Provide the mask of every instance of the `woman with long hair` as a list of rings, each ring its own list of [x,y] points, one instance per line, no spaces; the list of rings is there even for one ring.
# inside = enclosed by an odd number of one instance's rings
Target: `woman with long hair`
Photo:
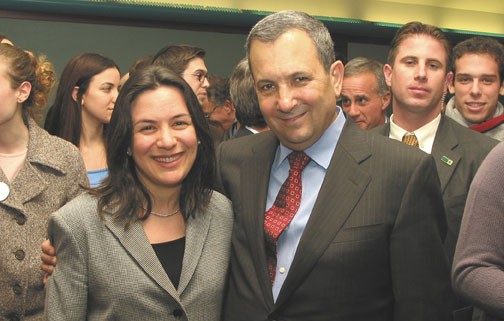
[[[48,112],[44,128],[50,133],[64,139],[78,147],[84,160],[91,187],[97,186],[107,175],[106,150],[104,137],[118,93],[120,74],[118,66],[109,58],[93,53],[85,53],[72,58],[65,67],[61,76],[54,103]]]
[[[219,321],[220,317],[229,262],[231,230],[233,221],[231,205],[226,197],[212,190],[215,168],[215,156],[208,126],[195,94],[185,81],[169,69],[162,66],[151,66],[134,73],[121,90],[107,133],[107,156],[109,175],[99,187],[82,195],[53,215],[49,224],[48,234],[56,250],[58,264],[47,284],[46,312],[49,320],[164,320]]]

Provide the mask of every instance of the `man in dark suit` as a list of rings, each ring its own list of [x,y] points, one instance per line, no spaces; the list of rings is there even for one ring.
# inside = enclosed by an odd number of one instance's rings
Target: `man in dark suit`
[[[453,74],[449,72],[450,54],[450,46],[446,37],[439,28],[418,22],[410,22],[399,29],[392,41],[387,63],[384,67],[385,76],[393,94],[393,111],[389,123],[377,129],[378,132],[393,139],[412,142],[420,149],[434,157],[440,181],[447,221],[448,232],[444,244],[446,254],[450,263],[452,262],[468,191],[472,180],[479,166],[488,153],[498,142],[488,137],[464,127],[442,114],[444,96],[447,90],[447,84],[452,81]],[[455,320],[471,320],[471,308],[460,301],[455,308],[454,314]]]
[[[341,106],[346,113],[351,117],[360,128],[368,130],[379,126],[385,124],[388,120],[386,112],[391,100],[391,94],[383,73],[383,64],[375,60],[364,57],[357,57],[352,59],[345,64],[343,81],[341,95]]]
[[[208,78],[210,85],[207,89],[207,97],[202,104],[202,108],[208,120],[219,123],[224,132],[229,131],[233,132],[236,131],[236,113],[235,108],[231,100],[229,88],[229,79],[216,74],[209,74]]]
[[[450,53],[450,46],[446,37],[439,28],[417,22],[411,22],[399,29],[394,38],[389,52],[388,61],[384,68],[387,83],[391,88],[393,95],[393,113],[389,123],[379,129],[381,133],[397,140],[402,140],[405,135],[415,135],[420,149],[434,156],[441,185],[448,225],[448,232],[445,244],[446,252],[451,263],[453,257],[465,203],[470,184],[479,166],[490,150],[499,142],[463,127],[442,113],[444,95],[447,90],[447,86],[452,80],[453,74],[449,71]]]
[[[336,101],[342,88],[343,64],[335,59],[333,44],[329,32],[321,22],[303,12],[283,11],[264,18],[251,31],[247,40],[247,52],[261,110],[272,131],[225,142],[218,147],[220,188],[233,202],[235,217],[232,245],[231,272],[223,317],[227,321],[291,320],[330,321],[450,320],[450,310],[446,304],[450,300],[449,271],[442,245],[445,218],[437,172],[431,156],[381,136],[362,131],[352,120],[348,121]],[[271,221],[284,221],[284,211],[293,218],[277,239],[271,231]],[[291,156],[305,153],[309,158],[305,169],[298,168],[295,161],[290,166]],[[289,196],[281,196],[285,190],[300,198],[291,205]],[[292,184],[285,188],[284,179]]]
[[[248,61],[245,57],[236,65],[230,78],[230,97],[236,111],[236,115],[239,125],[238,131],[234,134],[234,138],[236,138],[258,133],[269,129],[260,110],[252,76],[249,67]]]

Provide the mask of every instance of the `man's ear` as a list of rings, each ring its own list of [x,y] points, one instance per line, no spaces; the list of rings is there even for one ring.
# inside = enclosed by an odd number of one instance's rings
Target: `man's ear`
[[[388,64],[385,64],[383,68],[383,70],[387,86],[391,87],[392,83],[391,79],[392,75],[392,66]]]
[[[23,103],[29,98],[32,87],[30,82],[26,81],[25,81],[21,83],[17,90],[18,95],[17,100],[18,103],[21,104]]]
[[[448,89],[450,94],[455,94],[455,88],[454,84],[455,80],[455,77],[452,71],[451,74],[451,79],[452,80],[448,81]]]
[[[453,72],[448,72],[446,76],[446,86],[450,93],[453,94],[454,94],[454,76]]]
[[[504,79],[501,83],[500,90],[499,88],[499,93],[500,95],[504,95]]]
[[[330,68],[330,74],[332,81],[332,82],[336,97],[339,97],[341,93],[342,84],[344,72],[344,67],[343,63],[339,60],[338,60],[332,64]]]
[[[235,114],[235,109],[233,104],[230,100],[226,100],[224,103],[223,107],[227,114]]]
[[[386,94],[381,97],[382,101],[382,105],[381,109],[384,111],[389,106],[391,99],[391,93],[389,90]]]

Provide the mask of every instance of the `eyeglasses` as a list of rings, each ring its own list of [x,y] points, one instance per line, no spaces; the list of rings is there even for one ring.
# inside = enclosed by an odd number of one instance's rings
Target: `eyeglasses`
[[[211,111],[207,112],[204,113],[205,118],[210,119],[211,116],[215,111],[218,107],[219,106],[214,106]]]
[[[206,73],[202,71],[196,71],[195,73],[189,74],[191,76],[196,78],[200,83],[204,83],[205,79],[207,79],[207,73]],[[182,74],[183,77],[186,74]]]

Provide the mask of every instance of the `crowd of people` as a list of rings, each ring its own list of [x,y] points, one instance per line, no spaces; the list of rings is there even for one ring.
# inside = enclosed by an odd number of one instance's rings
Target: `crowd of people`
[[[0,293],[0,318],[8,320],[119,320],[254,321],[258,320],[481,321],[504,320],[503,290],[499,280],[504,278],[504,201],[499,197],[504,188],[504,134],[504,109],[498,98],[504,94],[504,46],[492,38],[476,36],[452,46],[440,28],[419,22],[409,22],[396,31],[385,63],[361,56],[344,63],[336,58],[333,39],[322,22],[301,11],[282,11],[265,16],[250,31],[245,44],[246,54],[228,78],[208,72],[203,48],[185,44],[168,45],[154,54],[140,57],[122,78],[115,61],[94,52],[72,57],[62,72],[53,105],[49,107],[43,130],[32,118],[33,111],[43,109],[56,78],[49,60],[17,47],[14,42],[0,35],[0,221],[2,225]]]

